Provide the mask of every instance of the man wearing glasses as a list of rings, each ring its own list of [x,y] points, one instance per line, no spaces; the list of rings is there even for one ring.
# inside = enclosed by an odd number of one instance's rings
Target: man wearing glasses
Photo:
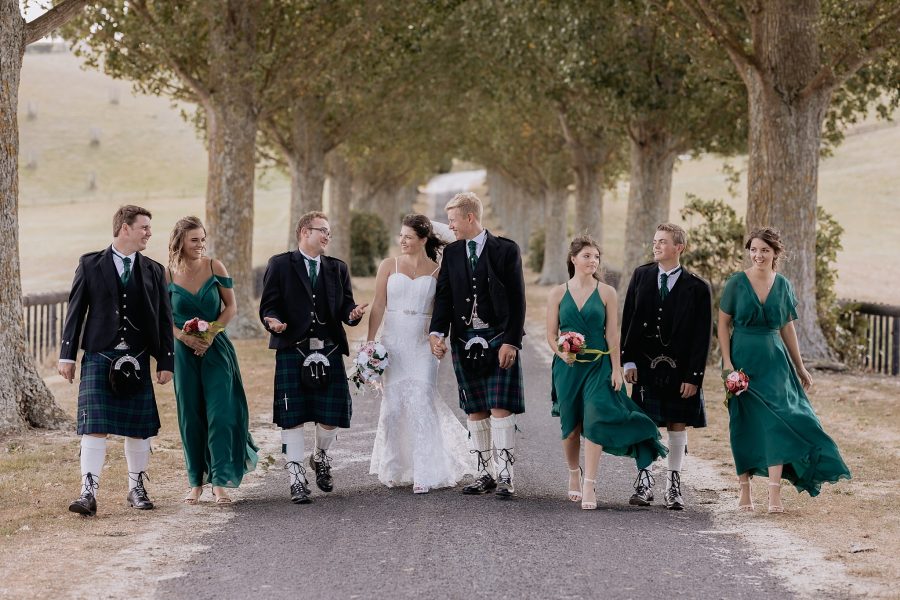
[[[668,468],[666,482],[665,504],[668,509],[679,510],[684,509],[684,499],[680,488],[682,464],[687,448],[687,426],[706,427],[702,385],[711,337],[711,291],[708,283],[682,266],[679,260],[687,244],[684,229],[674,224],[659,224],[652,243],[654,261],[635,269],[627,290],[623,314],[621,338],[622,359],[626,382],[632,383],[632,399],[660,426],[666,425],[668,433]],[[639,470],[630,504],[647,507],[653,500],[653,478],[649,469]]]
[[[321,212],[308,212],[300,218],[296,230],[299,249],[273,256],[269,261],[265,275],[259,313],[264,326],[271,333],[269,347],[276,350],[273,421],[281,428],[287,469],[290,474],[291,501],[297,504],[310,503],[310,493],[304,465],[305,447],[303,425],[308,422],[315,422],[315,445],[308,464],[315,472],[317,486],[325,493],[333,490],[329,452],[339,427],[348,429],[352,412],[350,392],[341,356],[350,354],[343,323],[353,326],[358,324],[368,305],[357,305],[354,301],[348,267],[343,261],[324,254],[331,237],[327,216]]]

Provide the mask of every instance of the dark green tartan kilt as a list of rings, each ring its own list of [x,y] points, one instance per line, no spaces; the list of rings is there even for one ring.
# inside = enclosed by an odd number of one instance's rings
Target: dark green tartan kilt
[[[475,377],[465,371],[460,359],[465,347],[465,341],[477,335],[488,340],[491,349],[499,349],[502,345],[502,330],[492,328],[485,330],[465,330],[454,334],[451,343],[453,365],[458,385],[460,408],[467,414],[489,411],[491,409],[504,409],[516,414],[524,413],[524,388],[521,361],[521,352],[517,353],[517,357],[512,367],[504,370],[497,365],[494,370],[483,377]]]
[[[301,386],[301,368],[304,357],[296,348],[284,349],[276,351],[276,362],[274,388],[273,422],[284,430],[309,422],[314,422],[349,429],[352,412],[351,395],[341,353],[335,346],[327,346],[319,352],[327,356],[329,363],[329,383],[325,389],[312,391]]]
[[[112,434],[136,438],[149,438],[157,435],[160,428],[160,422],[153,385],[153,374],[150,370],[150,355],[145,351],[137,357],[140,367],[140,375],[144,386],[142,390],[136,394],[125,397],[117,396],[112,390],[109,383],[109,372],[112,361],[130,352],[121,350],[111,350],[100,353],[94,352],[85,352],[82,358],[79,391],[77,406],[77,431],[78,435],[96,433]]]
[[[665,390],[660,390],[650,385],[638,382],[632,386],[632,400],[654,421],[657,426],[664,426],[668,423],[684,423],[692,427],[699,428],[706,427],[707,423],[703,393],[702,387],[698,389],[698,393],[690,398],[681,398],[680,394]]]

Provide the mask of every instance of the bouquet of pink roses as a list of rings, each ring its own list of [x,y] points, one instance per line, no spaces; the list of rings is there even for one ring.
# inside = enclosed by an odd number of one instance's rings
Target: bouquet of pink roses
[[[387,350],[381,343],[370,341],[361,346],[354,361],[355,371],[351,379],[358,389],[364,385],[376,388],[381,376],[388,365],[389,361]]]
[[[727,373],[723,373],[724,384],[726,391],[725,405],[727,406],[729,400],[733,397],[738,396],[749,388],[750,377],[741,369]]]
[[[195,317],[185,322],[182,328],[182,332],[186,334],[201,338],[205,341],[211,342],[215,335],[225,329],[224,325],[216,321],[208,322]]]
[[[557,341],[557,349],[561,352],[575,354],[581,353],[585,346],[585,338],[583,334],[576,332],[562,332]]]

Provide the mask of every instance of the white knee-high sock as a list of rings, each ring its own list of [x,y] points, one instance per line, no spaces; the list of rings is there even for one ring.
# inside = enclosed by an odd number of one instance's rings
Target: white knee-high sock
[[[668,471],[681,471],[687,442],[687,431],[668,431],[668,445],[669,449],[668,460]]]
[[[141,439],[126,437],[124,443],[124,449],[128,470],[129,490],[133,489],[137,484],[139,479],[138,474],[147,470],[149,463],[151,448],[150,439]]]
[[[302,465],[304,458],[305,446],[304,429],[302,425],[295,428],[282,430],[282,440],[285,447],[286,462],[295,462]]]
[[[338,430],[337,428],[327,429],[316,423],[316,454],[320,451],[328,451],[337,436]]]
[[[516,415],[512,415],[502,418],[490,416],[491,426],[493,432],[494,444],[497,450],[496,468],[499,477],[503,477],[508,473],[509,478],[512,479],[513,473],[512,459],[515,453]]]
[[[481,453],[482,459],[487,460],[486,467],[488,474],[494,477],[493,461],[491,458],[493,452],[491,422],[490,418],[481,420],[467,420],[467,427],[469,431],[474,449]]]
[[[99,479],[105,460],[107,444],[107,439],[104,437],[97,437],[89,435],[83,435],[81,440],[80,455],[80,459],[82,482],[82,492],[87,491],[97,494],[97,488],[87,483],[86,475],[91,474],[94,484],[99,484]],[[89,491],[88,487],[92,487]]]

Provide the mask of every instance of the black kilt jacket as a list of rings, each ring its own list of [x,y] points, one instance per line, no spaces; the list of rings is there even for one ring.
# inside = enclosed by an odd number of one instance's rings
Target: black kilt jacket
[[[109,247],[103,250],[86,254],[80,257],[69,296],[67,314],[61,341],[60,359],[75,360],[79,346],[87,352],[100,352],[112,349],[115,345],[120,323],[118,275],[112,256],[112,251]],[[174,343],[173,322],[163,266],[137,252],[135,261],[141,272],[143,303],[146,311],[139,326],[150,354],[156,358],[158,371],[174,371]]]
[[[445,247],[437,283],[433,313],[429,331],[455,335],[467,329],[472,310],[473,300],[477,298],[477,310],[479,317],[493,328],[503,329],[503,342],[521,349],[524,332],[525,310],[525,284],[519,247],[514,241],[486,232],[485,244],[473,274],[468,258],[465,240],[458,240]]]
[[[682,271],[673,287],[673,299],[677,302],[661,332],[663,339],[670,344],[664,352],[675,359],[681,382],[702,386],[709,351],[712,329],[711,288],[705,280],[682,267]],[[633,273],[627,290],[622,318],[621,341],[622,365],[633,361],[637,366],[637,376],[640,383],[642,373],[648,373],[649,367],[648,354],[652,355],[659,350],[653,339],[660,318],[657,299],[659,295],[658,280],[658,264],[654,262],[639,266]]]
[[[269,261],[265,274],[259,310],[260,319],[270,334],[269,349],[289,349],[306,337],[311,326],[314,309],[311,283],[303,256],[298,249],[273,256]],[[329,314],[327,320],[328,331],[344,356],[350,353],[346,334],[341,323],[353,326],[360,322],[350,320],[350,314],[357,305],[354,300],[347,264],[337,258],[321,255],[319,277],[323,278]],[[289,325],[283,333],[274,333],[265,322],[265,317],[271,317]]]

